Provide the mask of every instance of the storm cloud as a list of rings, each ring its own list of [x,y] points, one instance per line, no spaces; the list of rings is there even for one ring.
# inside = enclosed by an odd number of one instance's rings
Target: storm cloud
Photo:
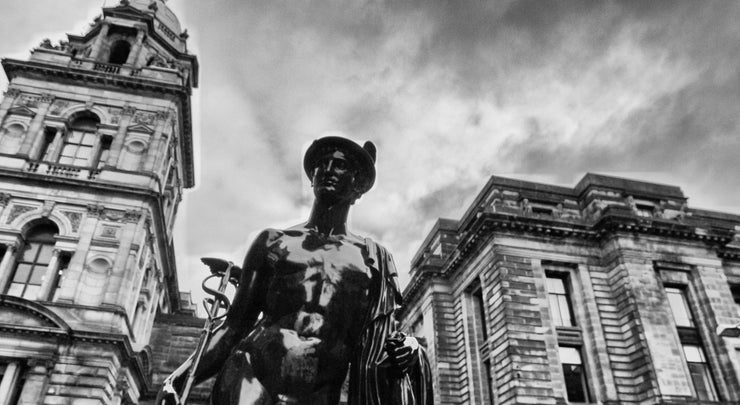
[[[676,184],[690,197],[690,206],[740,212],[740,190],[737,179],[740,144],[740,3],[727,1],[474,1],[240,1],[193,2],[172,0],[168,3],[191,33],[190,48],[201,62],[201,87],[196,92],[196,135],[199,154],[197,188],[185,195],[186,205],[177,229],[181,279],[200,279],[197,257],[219,253],[239,262],[251,236],[268,226],[287,226],[305,219],[311,204],[310,189],[301,168],[302,152],[312,140],[328,133],[346,135],[358,141],[371,140],[378,145],[378,183],[354,208],[350,223],[357,232],[370,234],[392,249],[402,272],[437,217],[458,217],[491,174],[552,181],[571,186],[587,171]],[[89,21],[100,1],[67,2],[83,12],[61,11],[53,0],[24,3],[13,0],[0,4],[3,19],[23,18],[25,23],[2,27],[4,55],[29,46],[24,37],[38,38],[37,27],[65,31]],[[52,26],[46,25],[44,6],[58,10]]]

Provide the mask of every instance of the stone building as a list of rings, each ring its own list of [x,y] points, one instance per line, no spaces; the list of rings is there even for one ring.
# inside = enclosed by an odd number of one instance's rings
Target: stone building
[[[626,404],[735,404],[740,402],[740,332],[736,326],[740,321],[740,216],[689,208],[685,194],[677,187],[588,174],[573,188],[492,177],[460,220],[439,219],[413,260],[401,316],[404,330],[426,339],[434,371],[436,404],[553,404],[576,403]]]
[[[57,44],[45,39],[26,60],[2,59],[2,65],[10,82],[0,104],[0,404],[134,404],[152,396],[153,351],[149,344],[156,316],[167,322],[167,314],[192,313],[192,308],[183,307],[179,294],[172,239],[172,229],[183,189],[194,186],[190,95],[198,79],[198,60],[186,50],[187,34],[162,0],[124,0],[103,9],[84,35],[72,35]]]

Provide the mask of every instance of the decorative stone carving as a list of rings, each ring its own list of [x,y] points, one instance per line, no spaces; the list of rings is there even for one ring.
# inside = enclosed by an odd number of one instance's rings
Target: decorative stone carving
[[[132,106],[128,105],[125,105],[121,110],[121,114],[127,116],[131,116],[135,114],[136,112],[136,108]]]
[[[50,200],[46,200],[48,201],[45,201],[43,206],[42,209],[42,216],[46,218],[50,215],[52,211],[55,204],[55,202]]]
[[[110,238],[117,239],[117,234],[118,228],[109,226],[103,226],[101,231],[100,236],[104,238]]]
[[[533,211],[532,207],[527,198],[525,198],[521,201],[520,206],[522,214],[527,216],[532,215]]]
[[[142,216],[143,215],[141,211],[133,210],[128,210],[124,213],[123,220],[126,222],[130,222],[135,223],[139,221]]]
[[[142,211],[134,210],[126,210],[126,211],[107,208],[99,204],[92,204],[87,207],[89,216],[115,222],[138,222],[143,215]]]
[[[19,89],[15,88],[9,88],[8,90],[4,92],[4,97],[9,97],[14,98],[18,96],[23,93]]]
[[[62,100],[58,99],[53,102],[49,112],[53,115],[60,115],[62,111],[68,107],[70,103],[66,100]]]
[[[55,96],[49,93],[44,93],[39,96],[39,102],[42,103],[46,104],[50,104],[54,101],[55,97]]]
[[[8,206],[7,205],[8,203],[12,197],[12,195],[8,193],[0,193],[0,207]]]
[[[67,217],[71,224],[72,228],[72,232],[77,232],[79,229],[81,222],[82,217],[82,213],[78,212],[68,211],[61,211],[61,213]]]
[[[149,125],[153,125],[157,117],[155,113],[143,111],[137,111],[133,117],[133,121],[136,123]]]
[[[37,207],[20,205],[14,205],[9,214],[6,223],[12,223],[15,219],[21,215],[31,211],[33,211],[37,209]]]
[[[113,124],[117,124],[119,123],[122,110],[121,108],[110,106],[112,107],[108,107],[108,111],[110,118],[110,123]]]
[[[87,206],[88,215],[92,217],[101,217],[105,209],[102,205],[98,204],[91,204]]]
[[[16,100],[15,104],[18,105],[27,107],[31,108],[35,108],[39,106],[38,105],[40,97],[35,95],[25,94],[24,94],[19,97]]]
[[[169,116],[169,112],[166,110],[160,110],[156,112],[156,118],[158,121],[162,121],[166,120]]]

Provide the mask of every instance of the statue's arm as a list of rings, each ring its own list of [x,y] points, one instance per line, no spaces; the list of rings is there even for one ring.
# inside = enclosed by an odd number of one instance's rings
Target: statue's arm
[[[211,338],[198,367],[195,373],[195,384],[199,383],[215,375],[223,365],[235,345],[251,331],[264,308],[267,289],[272,271],[266,262],[268,244],[274,235],[274,231],[266,230],[259,235],[250,248],[244,260],[239,284],[227,316],[222,327],[217,330]]]

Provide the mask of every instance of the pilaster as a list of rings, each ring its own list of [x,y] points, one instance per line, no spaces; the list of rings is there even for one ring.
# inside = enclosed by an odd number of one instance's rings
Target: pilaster
[[[8,109],[12,106],[17,97],[21,95],[22,92],[18,89],[14,88],[10,88],[4,93],[4,97],[0,105],[0,123],[4,122]]]
[[[20,367],[19,362],[15,361],[7,364],[2,380],[0,384],[0,405],[12,405],[11,400],[11,390],[15,387],[20,376]]]
[[[144,169],[145,172],[150,172],[154,170],[157,159],[167,160],[161,154],[163,146],[167,140],[167,136],[163,136],[163,131],[170,113],[166,111],[157,111],[157,124],[148,149]]]
[[[53,95],[47,94],[40,96],[39,102],[39,106],[36,114],[33,118],[30,124],[23,142],[19,151],[19,155],[27,157],[34,160],[39,158],[40,149],[43,142],[44,134],[42,130],[42,125],[48,111],[54,99]]]
[[[145,36],[147,28],[146,25],[140,24],[136,24],[137,34],[133,48],[130,53],[126,63],[131,65],[135,65],[138,59],[142,49],[143,40]]]
[[[127,105],[122,108],[121,115],[117,132],[112,142],[109,156],[107,166],[119,167],[119,160],[123,146],[125,142],[125,138],[127,133],[127,129],[136,111],[137,108]]]
[[[57,278],[57,274],[59,263],[59,257],[62,250],[55,248],[52,253],[52,256],[49,263],[40,289],[36,300],[43,301],[50,300],[51,289],[52,289]]]
[[[6,250],[0,263],[0,294],[4,293],[7,288],[9,282],[12,275],[12,268],[14,260],[15,253],[18,247],[17,243],[16,243],[6,245]]]
[[[110,27],[110,23],[104,19],[101,23],[102,25],[91,51],[90,56],[93,59],[97,59],[99,55],[100,50],[108,34]]]

